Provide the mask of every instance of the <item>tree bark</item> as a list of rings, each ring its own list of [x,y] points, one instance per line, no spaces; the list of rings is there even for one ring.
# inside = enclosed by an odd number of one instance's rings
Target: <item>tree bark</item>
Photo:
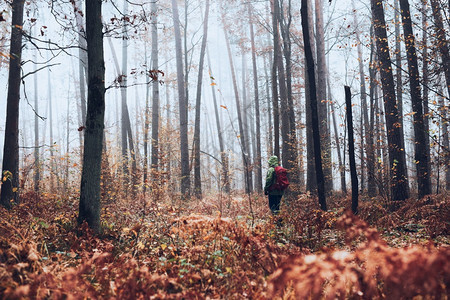
[[[407,53],[411,98],[413,111],[414,121],[415,151],[415,161],[417,173],[418,187],[418,195],[420,199],[431,193],[431,185],[428,162],[427,149],[429,146],[426,142],[426,132],[423,115],[422,99],[419,79],[419,72],[415,44],[415,39],[413,31],[409,4],[409,0],[400,0],[400,5],[403,24],[403,28]]]
[[[148,186],[149,188],[148,175],[148,160],[149,162],[148,153],[149,130],[150,120],[150,106],[149,102],[150,92],[150,85],[147,84],[146,88],[145,105],[144,128],[143,133],[144,131],[143,145],[144,151],[143,174],[143,193],[145,196]],[[148,65],[147,62],[147,45],[148,44],[144,43],[145,60],[145,64]]]
[[[301,5],[301,14],[305,55],[305,59],[308,72],[308,76],[310,89],[310,95],[311,117],[313,133],[314,151],[316,172],[317,190],[319,200],[320,208],[326,212],[327,209],[325,193],[324,176],[322,168],[321,151],[318,114],[315,77],[314,64],[314,60],[311,47],[311,40],[309,35],[308,12],[308,0],[302,0]]]
[[[81,184],[78,223],[81,224],[84,220],[96,232],[100,232],[100,191],[101,169],[103,140],[105,102],[105,72],[103,46],[102,20],[101,16],[102,0],[91,0],[86,2],[87,45],[88,57],[88,101],[85,134],[85,138]]]
[[[158,53],[158,36],[157,23],[158,19],[157,6],[157,2],[153,1],[151,4],[151,14],[152,18],[151,29],[152,44],[151,55],[152,59],[151,64],[151,69],[155,71],[156,77],[152,84],[152,120],[151,155],[151,167],[152,179],[155,180],[159,177],[156,174],[159,168],[158,164],[159,160],[159,115],[160,111],[159,80],[159,73],[157,72],[159,68]]]
[[[365,75],[362,52],[362,49],[359,31],[357,27],[357,18],[355,12],[354,17],[354,22],[358,44],[357,46],[360,78],[361,109],[362,113],[361,117],[363,120],[363,127],[361,128],[361,132],[364,132],[363,138],[365,139],[365,146],[361,148],[365,150],[367,159],[365,169],[367,169],[367,191],[369,197],[375,197],[376,193],[375,168],[375,164],[373,152],[373,134],[371,135],[370,131],[372,130],[369,125],[369,120],[367,100],[367,96],[365,80]],[[361,167],[363,168],[365,162],[361,161]],[[361,182],[361,189],[363,189],[363,182]]]
[[[256,56],[256,51],[254,29],[253,25],[254,21],[252,11],[250,4],[247,4],[247,8],[249,16],[250,32],[251,42],[252,64],[253,73],[254,93],[255,112],[256,124],[256,157],[254,158],[256,171],[256,177],[255,190],[260,193],[262,192],[262,174],[261,151],[261,136],[260,129],[261,125],[260,114],[260,103],[259,99],[258,78]]]
[[[323,19],[323,0],[315,0],[316,31],[317,59],[317,94],[320,131],[321,138],[323,166],[324,167],[325,189],[327,193],[331,193],[333,189],[331,151],[331,142],[328,127],[327,106],[327,97],[326,74],[327,73],[325,55],[325,43]]]
[[[179,102],[180,142],[181,164],[181,194],[184,199],[190,199],[190,179],[189,156],[188,133],[188,109],[183,71],[182,53],[181,42],[180,23],[179,18],[178,5],[176,0],[172,0],[172,5],[174,28],[175,35],[176,53],[177,77],[177,82]]]
[[[123,183],[125,187],[125,191],[128,191],[129,176],[128,159],[128,145],[127,132],[128,134],[127,125],[127,117],[126,115],[128,111],[127,106],[127,41],[128,37],[127,30],[127,21],[125,17],[122,25],[123,29],[122,46],[122,64],[121,69],[117,69],[120,84],[121,96],[121,139],[122,159]],[[124,1],[123,13],[126,17],[128,5],[127,1]]]
[[[442,103],[439,103],[442,113],[441,121],[442,131],[442,141],[444,153],[443,158],[444,162],[445,176],[445,186],[447,191],[450,191],[450,148],[448,122],[448,115],[449,117],[448,111],[448,107],[449,106],[445,107],[445,101],[446,101],[444,97],[440,97],[440,102]]]
[[[268,75],[268,71],[267,62],[265,56],[263,56],[264,60],[265,81],[266,93],[267,107],[268,131],[267,129],[268,135],[268,142],[267,151],[271,156],[274,152],[273,147],[273,132],[272,115],[273,115],[271,103],[272,102],[270,90],[271,92],[271,90],[269,86],[270,80]],[[268,54],[269,58],[272,57],[270,53]],[[269,66],[271,65],[269,61]]]
[[[436,34],[436,38],[439,50],[441,54],[442,61],[447,88],[447,94],[450,98],[450,58],[448,44],[445,31],[441,13],[441,8],[438,0],[431,0],[431,4],[432,8]]]
[[[279,31],[280,23],[279,21],[281,12],[280,11],[279,0],[274,0],[274,8],[273,17],[275,20],[273,23],[274,45],[274,63],[277,68],[277,75],[278,82],[280,101],[281,125],[281,145],[282,143],[281,161],[284,166],[289,172],[292,171],[290,153],[291,155],[290,146],[289,135],[290,131],[289,127],[288,104],[286,82],[286,77],[284,68],[282,60],[282,52]]]
[[[39,129],[39,112],[38,85],[37,62],[37,49],[35,49],[33,54],[34,58],[34,70],[35,74],[33,75],[34,83],[34,160],[35,158],[34,166],[34,190],[37,195],[40,191],[41,169],[39,140],[40,139],[39,134],[40,130]]]
[[[398,4],[398,0],[394,0],[394,12],[395,34],[395,55],[396,73],[396,77],[397,83],[396,88],[397,104],[399,120],[398,122],[398,126],[401,133],[400,135],[401,139],[401,144],[405,145],[404,125],[403,110],[403,90],[402,67],[402,50],[400,42],[402,38],[400,35],[400,25]],[[408,181],[407,183],[408,193],[409,195],[409,183],[408,170],[406,167],[405,172],[405,176]],[[404,162],[406,162],[406,151],[402,152]]]
[[[55,184],[54,179],[56,175],[57,181],[59,183],[58,177],[57,165],[55,162],[54,150],[53,127],[53,112],[52,97],[52,93],[50,75],[50,69],[48,69],[47,76],[48,91],[49,111],[49,129],[50,137],[49,135],[50,143],[50,191],[51,193],[55,193]]]
[[[206,50],[207,37],[208,31],[208,27],[209,7],[210,3],[209,0],[206,0],[205,16],[203,22],[203,34],[201,47],[197,85],[195,116],[194,141],[194,194],[198,199],[202,199],[201,175],[200,152],[200,132],[201,100],[202,84],[203,76],[204,62],[204,58]]]
[[[5,130],[5,136],[3,153],[2,172],[2,180],[0,201],[3,206],[10,209],[13,202],[18,203],[19,199],[19,143],[18,139],[19,135],[19,111],[20,91],[21,75],[22,37],[22,32],[24,5],[25,0],[13,0],[11,5],[12,11],[12,18],[10,50],[10,57],[7,98],[7,106]]]
[[[79,51],[78,49],[79,59],[78,70],[79,74],[80,96],[81,103],[80,103],[82,122],[82,126],[84,126],[86,121],[86,77],[85,79],[87,59],[86,47],[85,26],[83,18],[83,14],[81,8],[82,4],[81,0],[76,1],[72,3],[75,13],[75,19],[78,30],[78,39]]]
[[[311,82],[309,76],[307,68],[305,68],[305,98],[306,106],[305,110],[306,114],[306,136],[307,144],[306,142],[307,150],[307,176],[306,191],[313,192],[317,190],[317,183],[316,179],[317,177],[315,165],[314,148],[314,143],[313,139],[311,103],[310,102],[312,98],[311,92],[311,88],[309,84]],[[307,0],[308,7],[307,9],[309,33],[311,49],[314,60],[315,50],[315,43],[312,42],[312,38],[314,35],[314,24],[312,16],[313,12],[312,9],[311,0]],[[315,78],[311,79],[315,82]],[[305,63],[306,66],[306,60]]]
[[[342,161],[342,157],[338,130],[336,119],[336,114],[334,104],[330,94],[330,100],[332,113],[335,141],[337,149],[338,160],[340,176],[341,188],[341,190],[344,195],[347,194],[346,185],[345,171],[345,167]]]
[[[245,56],[245,52],[243,50],[242,57],[242,109],[241,107],[242,113],[242,117],[244,136],[245,149],[247,149],[247,155],[248,163],[247,161],[248,173],[248,179],[249,193],[253,192],[253,179],[251,151],[250,132],[251,129],[249,125],[249,111],[251,111],[251,106],[248,102],[247,91],[247,75],[246,71],[247,69]]]
[[[429,158],[428,171],[431,181],[431,156],[429,128],[429,87],[428,89],[429,81],[429,68],[428,45],[428,17],[426,11],[427,3],[424,1],[422,4],[422,29],[423,27],[422,36],[422,74],[423,96],[423,101],[425,133],[426,144],[428,145],[427,150],[427,157]],[[432,190],[432,184],[431,187]]]
[[[373,176],[373,180],[376,184],[377,172],[378,172],[377,163],[375,160],[375,144],[374,140],[375,122],[376,98],[375,94],[376,90],[376,59],[375,46],[373,41],[370,46],[370,51],[369,74],[369,90],[370,108],[370,112],[368,134],[368,141],[369,139],[367,158],[368,156],[368,163],[372,165],[372,174],[373,175],[369,174],[369,196],[371,195],[376,196],[377,192],[376,190],[376,186],[372,187],[370,184],[370,176]],[[373,25],[370,28],[370,36],[373,37]],[[378,141],[378,134],[377,139]]]
[[[184,20],[183,33],[184,55],[184,72],[185,94],[185,100],[187,109],[186,110],[186,120],[188,120],[189,96],[189,68],[190,70],[188,55],[189,52],[187,44],[188,22],[189,18],[188,17],[188,10],[190,2],[190,0],[184,0]],[[181,22],[180,25],[181,27]]]
[[[388,143],[390,178],[392,179],[391,190],[391,196],[393,200],[405,200],[408,196],[408,181],[406,177],[406,162],[403,155],[405,150],[404,144],[402,144],[402,133],[399,127],[399,115],[395,99],[395,92],[389,48],[386,30],[386,25],[384,16],[383,1],[377,0],[371,0],[371,5],[375,32],[375,36],[380,66],[380,72],[382,85]]]
[[[279,43],[278,27],[277,23],[277,17],[275,11],[275,0],[270,0],[271,6],[272,21],[273,35],[273,57],[271,73],[272,100],[273,112],[273,120],[274,142],[273,154],[279,158],[280,158],[280,130],[279,107],[278,93],[277,80],[277,52],[276,47]]]
[[[358,211],[358,180],[356,168],[355,154],[354,145],[353,122],[352,112],[351,95],[350,86],[345,86],[346,111],[348,128],[348,134],[349,144],[348,142],[349,150],[350,171],[351,175],[352,195],[352,211],[355,215]]]

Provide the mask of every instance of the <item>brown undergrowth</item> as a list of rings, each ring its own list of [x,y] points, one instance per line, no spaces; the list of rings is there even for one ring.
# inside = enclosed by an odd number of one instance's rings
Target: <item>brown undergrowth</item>
[[[47,194],[40,197],[29,193],[22,196],[23,202],[10,211],[0,208],[0,298],[9,299],[31,298],[46,299],[116,298],[121,299],[190,299],[221,298],[232,299],[309,298],[394,299],[421,296],[442,299],[448,294],[450,272],[448,238],[448,198],[442,195],[429,197],[419,201],[407,201],[397,212],[389,212],[380,200],[361,201],[359,218],[345,212],[349,198],[330,198],[330,212],[318,211],[315,199],[305,195],[283,207],[283,226],[278,228],[270,216],[265,197],[251,196],[253,214],[251,214],[248,196],[212,197],[187,203],[164,198],[157,203],[139,198],[131,200],[110,199],[102,208],[103,233],[99,236],[92,235],[86,225],[76,226],[77,201],[75,197],[62,198]],[[419,235],[418,239],[406,238]]]

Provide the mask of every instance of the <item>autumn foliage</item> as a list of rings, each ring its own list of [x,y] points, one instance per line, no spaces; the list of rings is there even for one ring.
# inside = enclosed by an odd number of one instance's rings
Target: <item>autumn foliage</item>
[[[336,199],[331,210],[325,213],[317,209],[314,199],[304,195],[283,212],[283,228],[277,228],[270,216],[263,197],[253,197],[256,218],[252,228],[246,200],[236,196],[224,200],[222,213],[218,212],[219,198],[208,198],[187,207],[165,199],[161,203],[119,200],[104,205],[102,210],[103,234],[97,237],[84,225],[76,226],[76,202],[72,199],[59,199],[53,195],[38,197],[31,193],[24,196],[24,202],[10,210],[0,209],[0,299],[36,298],[40,299],[83,298],[152,299],[202,299],[207,298],[248,299],[323,299],[397,299],[421,296],[436,299],[445,299],[449,293],[450,263],[450,249],[448,245],[448,200],[440,195],[412,203],[408,202],[388,219],[382,203],[362,203],[361,216],[373,225],[338,207],[345,207],[348,199]]]

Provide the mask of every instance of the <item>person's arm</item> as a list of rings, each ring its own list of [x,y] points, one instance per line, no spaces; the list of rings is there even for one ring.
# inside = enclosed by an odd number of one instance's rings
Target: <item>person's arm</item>
[[[268,192],[270,187],[274,182],[274,173],[275,171],[273,167],[270,167],[267,173],[266,177],[266,181],[264,189],[264,191],[267,195],[267,191]]]

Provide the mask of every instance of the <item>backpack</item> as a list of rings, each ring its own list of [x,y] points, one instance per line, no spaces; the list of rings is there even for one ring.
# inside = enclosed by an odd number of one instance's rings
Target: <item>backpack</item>
[[[287,170],[284,168],[280,166],[276,166],[278,167],[275,167],[275,174],[276,178],[275,179],[275,183],[272,185],[271,185],[269,189],[272,191],[273,190],[284,191],[289,185],[289,181],[287,177]]]

